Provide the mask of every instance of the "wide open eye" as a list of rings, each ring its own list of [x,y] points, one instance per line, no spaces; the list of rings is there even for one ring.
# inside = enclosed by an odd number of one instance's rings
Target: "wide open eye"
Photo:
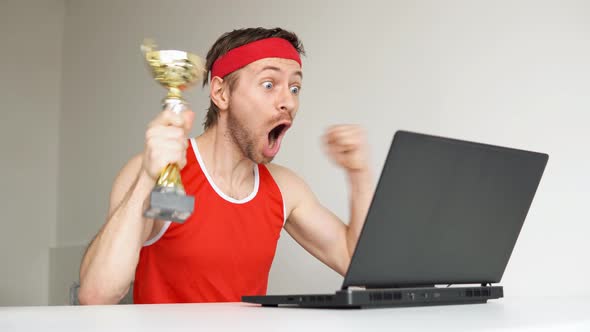
[[[300,90],[301,88],[297,86],[292,86],[290,89],[292,94],[293,93],[294,95],[298,95],[300,92]]]
[[[272,89],[273,85],[273,83],[269,81],[266,81],[262,83],[262,85],[264,88],[269,90]]]

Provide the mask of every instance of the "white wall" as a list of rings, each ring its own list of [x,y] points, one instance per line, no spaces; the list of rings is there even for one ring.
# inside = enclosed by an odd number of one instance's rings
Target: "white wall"
[[[162,47],[186,49],[203,55],[222,32],[246,26],[281,26],[299,33],[309,54],[304,60],[305,79],[300,112],[277,160],[305,177],[322,202],[346,220],[348,216],[345,176],[324,157],[318,141],[325,127],[335,123],[360,123],[368,128],[375,172],[380,171],[394,129],[407,129],[546,152],[552,156],[504,278],[507,295],[535,294],[541,288],[559,295],[590,294],[590,268],[584,263],[590,249],[586,236],[590,230],[586,205],[590,189],[589,158],[585,151],[587,141],[590,71],[590,3],[583,1],[368,1],[353,5],[337,1],[233,1],[99,1],[79,0],[66,2],[65,19],[62,1],[2,2],[0,14],[2,51],[0,55],[2,109],[1,116],[2,174],[7,174],[1,198],[4,214],[0,243],[1,280],[0,304],[25,303],[40,304],[47,300],[47,245],[52,246],[52,304],[73,276],[78,260],[66,266],[66,257],[76,257],[104,221],[111,182],[126,160],[141,149],[144,128],[158,110],[164,91],[149,78],[138,49],[144,36],[156,37]],[[312,292],[336,289],[342,279],[302,250],[284,233],[271,274],[269,292],[299,291]],[[188,94],[194,109],[202,115],[208,104],[206,91],[196,88]],[[56,222],[55,244],[51,232]],[[59,120],[59,154],[57,146]]]
[[[552,157],[503,281],[508,295],[534,294],[546,285],[561,285],[546,291],[561,294],[589,294],[590,267],[583,263],[590,248],[586,237],[590,230],[586,206],[590,185],[590,157],[585,153],[588,121],[590,70],[590,3],[580,1],[367,1],[352,5],[337,1],[242,1],[73,1],[68,3],[64,56],[64,91],[68,91],[61,117],[62,127],[58,243],[87,243],[104,220],[109,189],[116,172],[129,156],[141,149],[144,127],[158,111],[163,90],[149,79],[137,47],[145,36],[155,37],[164,48],[179,48],[204,54],[222,32],[246,26],[281,26],[299,33],[309,54],[304,60],[305,79],[300,113],[277,161],[301,173],[324,203],[344,219],[348,217],[346,186],[343,174],[323,157],[318,138],[329,124],[344,122],[360,123],[368,128],[375,172],[380,171],[393,131],[400,128],[546,152]],[[319,291],[337,288],[342,278],[321,265],[283,234],[271,276],[270,291]],[[196,89],[189,93],[194,109],[202,115],[208,103],[204,90]]]
[[[33,1],[29,0],[23,1],[10,0],[0,2],[0,142],[2,185],[0,192],[1,227],[0,232],[0,305],[42,305],[48,303],[48,249],[54,242],[56,224],[58,156],[58,121],[61,79],[61,55],[65,8],[63,0]]]

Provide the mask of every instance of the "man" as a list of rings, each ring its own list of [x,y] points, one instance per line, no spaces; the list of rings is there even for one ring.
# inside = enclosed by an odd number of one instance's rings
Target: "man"
[[[278,152],[284,135],[292,124],[299,107],[299,95],[302,85],[302,69],[300,55],[305,52],[296,34],[278,28],[274,29],[255,28],[235,30],[220,37],[207,54],[208,79],[211,103],[204,125],[205,132],[195,139],[186,140],[194,119],[194,112],[186,111],[179,115],[165,110],[151,122],[146,132],[145,149],[126,164],[114,182],[107,221],[89,246],[81,264],[79,300],[84,304],[114,304],[123,299],[134,279],[134,303],[240,301],[240,295],[265,294],[270,268],[282,227],[301,245],[315,257],[342,275],[346,272],[367,212],[373,192],[373,180],[369,170],[366,139],[358,126],[342,125],[331,127],[324,136],[327,154],[347,172],[350,189],[350,221],[347,225],[320,204],[303,180],[287,168],[270,163]],[[194,213],[182,224],[144,218],[145,203],[162,169],[169,163],[177,163],[182,169],[182,180],[187,194],[195,197]]]

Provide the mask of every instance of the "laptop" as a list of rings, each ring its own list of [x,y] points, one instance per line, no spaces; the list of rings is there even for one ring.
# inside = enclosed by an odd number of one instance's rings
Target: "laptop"
[[[484,303],[504,296],[500,282],[543,174],[548,158],[546,154],[404,131],[396,131],[353,256],[340,290],[330,294],[295,294],[289,295],[243,296],[241,301],[269,306],[292,306],[322,308],[354,308],[439,305]]]

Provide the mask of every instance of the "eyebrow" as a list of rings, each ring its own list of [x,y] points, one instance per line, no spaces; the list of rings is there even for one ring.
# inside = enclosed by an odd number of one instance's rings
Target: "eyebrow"
[[[283,71],[279,68],[275,66],[264,66],[259,72],[259,73],[263,72],[267,70],[271,70],[274,71],[279,72]],[[303,77],[303,75],[301,70],[298,70],[294,72],[294,74],[300,76],[301,80]]]

